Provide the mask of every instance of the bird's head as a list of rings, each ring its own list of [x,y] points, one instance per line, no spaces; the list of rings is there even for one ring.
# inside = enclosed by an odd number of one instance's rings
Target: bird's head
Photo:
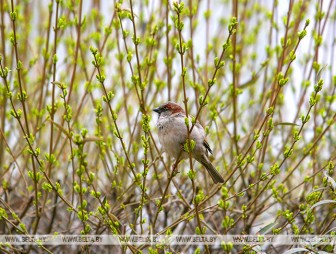
[[[159,114],[159,116],[164,116],[162,117],[173,115],[173,114],[184,113],[184,112],[183,108],[176,103],[174,102],[168,102],[158,107],[153,109],[153,111]]]

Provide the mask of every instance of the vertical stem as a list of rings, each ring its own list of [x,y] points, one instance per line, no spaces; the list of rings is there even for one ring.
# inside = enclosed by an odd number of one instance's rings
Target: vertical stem
[[[205,56],[206,60],[205,65],[205,79],[206,81],[208,80],[208,76],[209,58],[209,49],[208,51],[209,45],[209,41],[210,23],[210,4],[210,0],[207,0],[207,8],[206,12],[207,14],[205,18],[206,18],[206,28],[205,45]]]
[[[186,73],[186,69],[184,66],[184,57],[185,49],[183,45],[184,44],[182,40],[182,28],[178,27],[179,46],[179,50],[178,51],[180,56],[181,70],[181,75],[183,92],[183,96],[184,100],[183,101],[185,109],[186,118],[189,119],[188,107],[188,103],[189,97],[187,97],[186,86],[185,77]],[[189,153],[190,170],[193,170],[192,156],[190,146],[190,134],[191,132],[189,124],[185,127],[187,127],[187,142]],[[178,21],[178,25],[182,24],[180,12],[177,12]],[[195,187],[193,183],[193,189],[195,192]]]
[[[195,67],[193,44],[194,39],[193,34],[194,34],[193,21],[193,0],[189,0],[189,28],[191,44],[189,51],[189,55],[191,63],[192,69],[192,79],[194,86],[196,82],[196,65]],[[194,89],[195,97],[195,101],[197,101],[198,96],[199,98],[198,89]],[[199,108],[199,104],[197,103],[195,103],[197,111]]]
[[[194,174],[192,158],[191,141],[190,134],[191,136],[191,128],[189,119],[188,108],[188,99],[186,89],[185,74],[186,76],[186,69],[184,65],[184,55],[186,48],[182,39],[182,33],[183,23],[181,20],[181,9],[178,8],[184,8],[180,5],[182,4],[175,3],[179,6],[176,8],[177,18],[177,26],[179,41],[179,47],[178,51],[180,56],[181,68],[181,75],[183,90],[183,94],[184,98],[183,102],[185,107],[186,118],[188,122],[188,124],[186,124],[187,130],[187,138],[186,143],[188,148],[189,158],[190,171]],[[203,231],[200,216],[198,210],[198,205],[195,201],[195,208],[197,224],[202,235]],[[191,178],[193,190],[193,196],[195,200],[195,198],[197,194],[196,191],[195,183],[193,178]],[[208,245],[205,245],[206,253],[210,254],[210,251]]]
[[[166,15],[165,19],[166,31],[165,35],[166,37],[166,58],[167,76],[168,95],[168,101],[171,101],[171,73],[170,71],[171,67],[171,63],[172,59],[170,58],[169,51],[170,40],[169,39],[169,1],[167,0],[166,7]]]
[[[237,138],[237,116],[238,112],[237,105],[237,87],[238,75],[236,68],[236,58],[237,38],[237,33],[238,32],[234,33],[232,38],[233,52],[233,58],[232,62],[233,66],[233,77],[232,81],[233,89],[232,97],[233,103],[233,117],[234,127],[233,125],[234,130],[234,134],[233,138],[237,156],[239,154],[239,150]],[[238,20],[238,2],[237,0],[233,0],[233,16],[237,18]]]
[[[56,72],[56,68],[57,60],[56,62],[57,54],[57,45],[58,25],[59,6],[59,2],[60,1],[56,0],[56,10],[55,19],[54,34],[55,32],[54,39],[53,60],[53,68],[52,87],[51,110],[50,115],[51,119],[50,130],[50,136],[49,151],[49,155],[51,156],[53,152],[53,145],[54,125],[55,105],[55,90]],[[52,164],[49,161],[48,166],[48,175],[50,178]]]
[[[4,0],[0,0],[0,7],[1,23],[0,25],[1,39],[2,46],[1,51],[2,49],[2,55],[4,66],[6,66],[6,53],[5,34],[5,28],[4,13],[5,15],[4,8]],[[7,101],[7,97],[5,93],[3,95],[3,100],[1,114],[1,126],[0,126],[2,133],[5,133],[6,115]],[[0,137],[0,165],[3,165],[3,160],[5,148],[4,139]]]
[[[49,17],[48,22],[47,35],[45,47],[42,51],[43,57],[43,61],[42,76],[40,84],[40,95],[38,101],[38,111],[40,114],[43,104],[43,100],[44,88],[46,79],[47,65],[49,60],[49,56],[48,52],[49,50],[50,36],[52,17],[53,9],[53,5],[54,1],[52,0],[51,1],[49,8]],[[36,123],[34,129],[37,129],[37,127],[39,123],[41,115],[39,114],[37,114]],[[44,49],[44,53],[43,51]]]
[[[131,15],[132,19],[133,31],[134,35],[133,40],[135,47],[137,66],[138,77],[140,90],[140,109],[143,114],[143,118],[147,118],[146,112],[144,96],[144,86],[141,73],[141,67],[139,54],[138,45],[138,40],[135,23],[134,17],[133,4],[132,0],[130,0]],[[146,179],[148,167],[148,158],[146,149],[144,146],[144,160],[143,167],[144,175],[143,173],[142,191],[141,200],[140,221],[141,235],[143,232],[142,220],[143,214],[143,206],[145,202],[146,183]],[[144,133],[145,139],[148,140],[148,133],[145,129]]]
[[[72,73],[71,78],[67,103],[69,103],[71,95],[73,89],[73,85],[75,80],[77,65],[78,53],[80,48],[81,36],[82,17],[82,0],[80,0],[79,7],[78,21],[77,28],[77,37],[75,51],[74,62],[73,69]]]
[[[15,21],[16,23],[16,18],[12,18],[13,38],[13,45],[14,49],[17,68],[17,72],[19,88],[19,91],[21,99],[20,98],[21,105],[23,109],[23,113],[25,122],[25,131],[23,125],[21,125],[23,132],[26,134],[24,138],[29,142],[31,137],[30,129],[29,128],[28,115],[25,101],[26,101],[24,94],[27,92],[24,92],[23,87],[23,83],[21,75],[22,75],[21,71],[22,67],[18,68],[20,63],[17,43],[16,26]],[[39,224],[40,218],[38,195],[38,187],[36,169],[35,164],[34,157],[35,156],[31,155],[31,159],[33,171],[34,192],[35,198],[35,214],[36,214],[33,232],[34,234],[38,231],[37,230]],[[14,6],[14,2],[15,1],[11,0],[11,12],[14,13],[16,12]],[[13,110],[14,110],[14,106],[12,101]]]

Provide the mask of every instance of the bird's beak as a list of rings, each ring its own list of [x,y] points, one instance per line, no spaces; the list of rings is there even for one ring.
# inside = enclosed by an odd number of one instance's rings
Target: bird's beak
[[[159,114],[161,113],[159,112],[161,112],[159,108],[154,108],[153,111]]]

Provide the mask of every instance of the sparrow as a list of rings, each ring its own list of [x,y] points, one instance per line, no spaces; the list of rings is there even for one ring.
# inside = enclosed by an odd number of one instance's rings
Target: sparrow
[[[176,164],[180,161],[189,157],[189,153],[184,150],[184,144],[186,143],[188,136],[188,130],[185,121],[186,116],[185,112],[181,106],[174,102],[168,102],[152,110],[160,115],[157,122],[159,141],[163,148],[163,150],[176,159]],[[209,160],[208,153],[213,153],[209,145],[205,139],[205,133],[204,129],[198,121],[197,121],[190,134],[190,139],[195,140],[195,146],[191,153],[193,158],[195,159],[205,167],[210,175],[214,183],[222,183],[225,181]],[[189,119],[190,127],[192,126],[191,119]]]

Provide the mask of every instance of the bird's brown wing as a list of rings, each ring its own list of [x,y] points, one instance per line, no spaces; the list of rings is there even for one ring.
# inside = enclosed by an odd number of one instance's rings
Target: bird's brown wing
[[[207,150],[208,151],[212,154],[212,150],[206,140],[204,140],[203,143],[204,146]]]
[[[212,155],[212,149],[211,149],[209,144],[208,144],[206,140],[205,141],[204,139],[203,144],[207,151],[211,153]],[[197,124],[196,122],[195,126],[204,132],[204,130],[201,124],[197,121]]]

